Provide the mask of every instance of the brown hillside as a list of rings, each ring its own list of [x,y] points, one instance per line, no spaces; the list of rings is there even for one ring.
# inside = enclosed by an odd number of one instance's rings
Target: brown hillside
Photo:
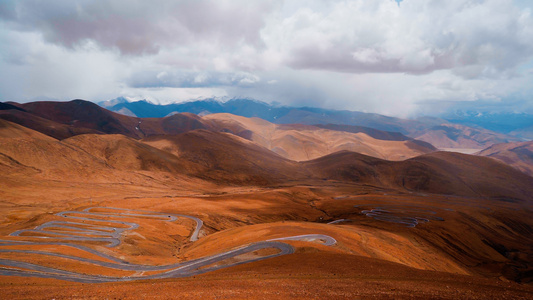
[[[122,115],[107,110],[91,102],[82,100],[74,100],[67,102],[54,102],[48,101],[20,104],[16,103],[10,104],[5,104],[5,109],[0,111],[0,118],[22,125],[58,139],[63,139],[82,134],[91,133],[120,134],[137,139],[151,135],[172,134],[178,134],[197,129],[211,129],[210,125],[194,114],[186,113],[177,114],[163,118],[148,118],[144,119]]]
[[[76,127],[71,125],[58,123],[32,114],[21,110],[15,110],[0,110],[0,118],[34,130],[57,139],[64,139],[78,134],[95,133],[101,133],[100,131],[92,129]]]
[[[172,154],[158,149],[137,141],[131,138],[120,135],[94,135],[79,135],[62,141],[63,144],[75,147],[82,151],[87,153],[94,157],[99,161],[103,161],[106,165],[118,170],[130,170],[159,171],[177,173],[186,173],[195,168],[188,164],[184,163]]]
[[[154,136],[143,139],[143,142],[154,147],[176,154],[179,158],[202,166],[204,170],[195,175],[202,178],[231,183],[256,184],[265,184],[271,182],[276,182],[301,176],[302,172],[298,170],[298,164],[283,158],[272,152],[249,141],[231,134],[213,132],[205,130],[196,130],[184,134],[173,136]]]
[[[94,157],[83,151],[69,146],[59,141],[53,139],[29,138],[22,138],[16,139],[8,138],[4,138],[0,140],[0,154],[3,160],[17,163],[13,166],[13,172],[16,171],[19,165],[36,170],[44,177],[59,178],[64,178],[75,175],[76,178],[88,176],[105,167],[104,162],[98,160]]]
[[[491,158],[440,152],[427,154],[403,161],[389,161],[348,151],[337,152],[311,161],[295,162],[282,157],[251,141],[232,134],[200,129],[174,135],[155,135],[138,140],[118,134],[84,134],[59,141],[7,121],[0,121],[0,234],[2,239],[29,239],[8,235],[16,230],[36,228],[46,222],[61,220],[55,213],[68,210],[82,210],[91,206],[118,207],[197,216],[205,222],[197,242],[189,241],[193,221],[180,218],[175,222],[163,222],[150,218],[124,217],[119,220],[140,222],[140,227],[123,234],[119,248],[108,248],[98,244],[80,241],[81,245],[103,250],[128,262],[157,265],[197,258],[260,240],[303,234],[328,234],[337,240],[334,246],[324,246],[317,242],[287,241],[296,248],[293,254],[183,279],[172,279],[106,284],[78,284],[56,280],[1,276],[0,289],[6,296],[23,298],[49,296],[70,298],[93,293],[126,298],[142,295],[172,297],[168,290],[154,291],[154,287],[180,292],[176,285],[198,296],[211,296],[214,288],[224,286],[224,296],[250,298],[258,295],[249,292],[250,286],[259,288],[266,297],[292,296],[294,291],[302,291],[302,298],[374,296],[435,298],[441,296],[452,298],[474,297],[527,298],[530,288],[506,281],[531,282],[532,255],[531,196],[533,192],[533,178]],[[116,274],[117,270],[90,265],[55,256],[1,252],[1,259],[23,261],[105,276]],[[412,219],[419,217],[415,228],[365,215],[362,211],[379,208]],[[75,249],[54,245],[15,245],[2,248],[27,249],[73,255],[88,255]],[[171,120],[186,128],[217,125],[194,116],[181,115]],[[288,125],[281,128],[294,136],[297,132],[316,130],[306,126]],[[261,120],[248,119],[251,134],[267,127]],[[163,118],[141,124],[154,126],[154,133],[162,127]],[[365,294],[351,294],[361,286],[365,289]],[[341,223],[325,224],[338,219],[350,219]],[[316,294],[306,293],[316,288]]]
[[[74,100],[66,102],[60,102],[44,101],[19,104],[17,106],[37,116],[59,123],[73,126],[73,127],[90,129],[109,134],[115,134],[119,133],[132,137],[139,137],[140,135],[135,128],[138,123],[138,118],[134,118],[118,114],[107,110],[91,102],[82,100]]]
[[[49,140],[55,140],[51,137],[43,134],[39,132],[20,125],[15,123],[10,122],[2,119],[0,119],[0,139],[7,138],[31,138]]]
[[[412,139],[398,132],[391,132],[379,130],[372,128],[361,126],[348,125],[334,124],[317,124],[313,126],[319,127],[325,129],[355,133],[361,132],[366,134],[374,138],[384,140],[399,141],[403,141],[410,140]]]
[[[400,188],[412,191],[478,197],[500,198],[506,201],[515,201],[512,199],[532,200],[533,190],[533,178],[522,173],[502,163],[490,159],[457,153],[439,152],[425,155],[399,162],[392,162],[344,151],[303,163],[316,176],[346,181],[352,181],[381,186]]]
[[[533,177],[533,140],[528,142],[506,143],[497,144],[492,146],[477,153],[477,155],[489,157],[497,159],[507,164],[512,166],[521,171]]]
[[[427,142],[440,149],[451,148],[476,149],[483,149],[497,143],[501,143],[513,141],[517,141],[518,139],[510,136],[483,129],[479,129],[456,124],[442,124],[422,131],[415,132],[410,135],[413,136],[418,140]]]
[[[196,115],[189,113],[181,113],[162,118],[145,118],[141,119],[137,118],[139,122],[136,128],[140,133],[144,137],[155,135],[164,135],[162,134],[174,135],[184,133],[192,130],[201,129],[211,130],[213,129],[210,124],[202,120],[202,118]]]
[[[363,132],[352,133],[344,131],[324,129],[315,126],[295,124],[291,125],[277,125],[258,118],[248,118],[227,114],[212,114],[202,118],[210,121],[222,131],[229,132],[253,141],[262,146],[273,151],[286,158],[297,161],[304,161],[313,159],[339,151],[346,150],[361,153],[367,155],[390,160],[402,160],[433,151],[435,150],[430,144],[412,142],[410,139],[397,141],[391,139],[385,132],[381,135],[389,137],[385,140],[374,138]]]

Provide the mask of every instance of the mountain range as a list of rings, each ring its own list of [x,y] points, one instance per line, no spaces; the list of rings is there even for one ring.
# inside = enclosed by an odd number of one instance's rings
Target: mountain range
[[[9,142],[2,145],[4,167],[17,162],[21,166],[66,172],[70,172],[88,164],[94,164],[94,168],[111,168],[168,171],[215,181],[243,183],[250,182],[257,184],[309,178],[327,178],[360,182],[387,187],[438,193],[452,193],[460,195],[529,199],[532,178],[500,163],[480,156],[493,156],[502,161],[520,166],[531,164],[531,143],[515,144],[506,147],[494,146],[481,152],[478,157],[436,151],[430,144],[412,139],[400,134],[358,127],[331,125],[320,127],[300,124],[286,125],[275,124],[258,118],[248,118],[225,113],[207,115],[203,117],[188,113],[180,113],[162,118],[137,118],[111,112],[88,101],[76,100],[68,102],[36,102],[23,104],[5,103],[0,114],[3,135]],[[500,169],[500,175],[509,172],[513,175],[496,177],[490,180],[513,180],[486,185],[484,175],[488,169]],[[514,153],[513,159],[507,159],[507,152]],[[52,149],[39,155],[40,149]],[[26,136],[31,142],[19,139]],[[55,153],[65,153],[59,157]]]
[[[195,243],[189,240],[190,219],[162,223],[152,215],[143,216],[142,226],[121,237],[121,247],[105,251],[139,264],[148,262],[159,264],[187,261],[236,249],[253,243],[309,234],[325,234],[336,239],[332,247],[313,239],[288,242],[295,252],[283,258],[266,258],[271,252],[252,252],[221,264],[239,264],[206,276],[225,276],[252,281],[275,275],[308,279],[318,277],[336,287],[340,278],[378,278],[384,269],[388,270],[386,282],[395,286],[400,278],[408,291],[418,291],[420,284],[429,278],[440,286],[445,282],[461,293],[469,293],[460,283],[468,279],[469,287],[503,296],[512,287],[517,294],[531,290],[511,281],[527,284],[533,280],[531,207],[533,191],[533,179],[530,175],[532,142],[494,144],[476,155],[444,151],[397,131],[389,131],[358,125],[328,123],[324,124],[278,123],[260,118],[219,112],[200,115],[184,112],[149,119],[119,114],[87,101],[74,100],[66,102],[1,103],[0,108],[0,215],[0,234],[7,236],[15,231],[57,221],[56,211],[84,210],[88,207],[115,207],[193,215],[203,220],[204,227]],[[45,263],[105,276],[117,271],[76,263],[62,264],[62,257],[71,251],[52,245],[31,245],[34,251],[15,258],[9,252],[0,252],[3,263],[16,259],[35,264]],[[481,139],[472,130],[461,125],[433,125],[452,141],[460,140],[461,135]],[[376,115],[374,121],[387,120],[385,127],[425,123]],[[329,262],[327,267],[309,268],[312,261]],[[104,248],[100,242],[80,242],[82,246]],[[352,267],[364,262],[366,267],[355,274]],[[124,220],[138,218],[138,214],[125,214]],[[340,267],[347,261],[354,263],[348,269]],[[53,255],[42,257],[42,251],[54,251]],[[246,259],[262,259],[245,264]],[[137,271],[123,276],[139,276]],[[39,238],[20,236],[33,241]],[[419,272],[417,277],[404,277]]]
[[[493,131],[493,129],[509,129],[509,127],[487,126],[491,122],[467,122],[471,119],[423,117],[415,119],[404,119],[376,114],[350,111],[343,111],[308,107],[293,107],[273,105],[261,101],[246,99],[233,99],[223,102],[212,99],[201,100],[164,105],[153,104],[145,100],[131,102],[124,98],[117,98],[112,100],[98,103],[103,107],[115,112],[132,116],[143,117],[163,117],[177,113],[188,112],[200,115],[206,115],[216,113],[227,113],[247,117],[257,117],[278,124],[290,124],[323,125],[329,124],[359,126],[392,132],[397,132],[422,141],[428,142],[441,149],[447,148],[470,149],[483,149],[497,143],[517,142],[522,141],[529,136],[527,124],[531,125],[529,115],[524,114],[517,122],[521,124],[514,126],[514,131],[504,130]],[[508,124],[514,119],[507,116],[499,119],[506,119]]]

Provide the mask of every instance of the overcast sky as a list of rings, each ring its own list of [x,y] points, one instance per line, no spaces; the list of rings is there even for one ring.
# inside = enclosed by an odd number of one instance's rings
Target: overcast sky
[[[46,98],[62,100],[81,98],[97,102],[123,96],[139,99],[145,98],[162,103],[210,97],[245,97],[291,105],[357,110],[402,116],[444,108],[458,101],[489,102],[505,109],[533,109],[533,0],[381,0],[325,1],[197,0],[139,0],[79,1],[0,0],[0,101],[23,102]]]

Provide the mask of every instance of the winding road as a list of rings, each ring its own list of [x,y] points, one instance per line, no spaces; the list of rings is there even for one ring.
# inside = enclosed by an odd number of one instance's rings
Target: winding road
[[[293,253],[295,249],[290,245],[280,241],[287,240],[314,241],[322,241],[324,245],[330,246],[335,244],[336,240],[329,236],[318,234],[303,235],[279,238],[250,244],[225,252],[185,262],[161,266],[134,264],[86,246],[78,245],[71,242],[105,242],[107,247],[117,247],[121,242],[121,238],[124,232],[137,229],[139,224],[132,222],[127,222],[119,219],[144,218],[172,222],[182,218],[192,219],[196,224],[190,238],[191,243],[198,240],[198,235],[204,223],[199,218],[178,214],[168,214],[143,210],[103,207],[93,207],[80,211],[66,211],[55,214],[67,220],[61,221],[51,221],[32,229],[26,229],[13,232],[10,236],[22,238],[34,238],[43,239],[42,242],[11,240],[0,240],[0,253],[13,253],[30,254],[60,258],[101,267],[125,271],[145,272],[160,271],[156,274],[120,277],[116,276],[92,275],[59,269],[17,260],[5,259],[0,259],[0,275],[49,278],[88,283],[129,281],[145,279],[176,278],[192,276],[224,268]],[[71,247],[97,256],[108,261],[93,259],[46,251],[2,248],[9,246],[36,246],[54,245]],[[278,249],[278,253],[217,265],[219,262],[262,249]],[[66,242],[48,242],[47,239],[62,240]],[[120,220],[111,220],[107,218],[117,218]]]
[[[412,205],[399,205],[396,204],[392,205],[385,205],[367,210],[362,210],[361,213],[376,220],[395,223],[408,227],[413,228],[422,223],[426,223],[431,220],[436,221],[444,221],[444,219],[437,216],[436,208],[425,207]],[[365,205],[355,205],[354,207],[367,206]]]

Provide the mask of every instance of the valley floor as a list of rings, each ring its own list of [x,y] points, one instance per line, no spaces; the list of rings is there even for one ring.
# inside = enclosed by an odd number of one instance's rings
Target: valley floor
[[[123,221],[136,220],[141,226],[120,236],[121,244],[115,248],[107,248],[100,242],[75,242],[135,263],[159,265],[192,260],[260,241],[304,234],[323,234],[335,238],[337,244],[330,246],[311,241],[282,241],[294,247],[295,253],[239,265],[189,277],[114,283],[81,283],[43,278],[0,276],[0,292],[5,299],[96,299],[107,298],[126,299],[153,298],[158,299],[179,298],[363,298],[372,297],[398,299],[407,298],[530,299],[533,295],[533,289],[529,283],[527,259],[531,254],[530,237],[519,231],[529,220],[530,213],[522,203],[401,191],[364,185],[330,181],[305,181],[265,187],[241,186],[214,186],[208,183],[175,186],[164,181],[149,180],[143,184],[107,183],[84,183],[19,179],[11,181],[3,180],[10,188],[2,190],[0,205],[1,216],[0,233],[3,239],[41,241],[37,238],[8,236],[14,231],[34,228],[48,222],[62,220],[56,213],[69,210],[79,211],[93,206],[138,209],[195,216],[205,221],[197,242],[188,241],[195,226],[192,221],[184,219],[168,223],[135,217]],[[115,271],[56,258],[0,252],[0,258],[35,263],[88,274],[113,275]],[[86,255],[68,248],[36,246],[39,250],[80,256]],[[506,256],[498,252],[497,244],[513,252]],[[252,253],[241,260],[259,257],[270,253]],[[416,220],[415,227],[399,221]],[[335,224],[326,224],[339,219],[346,220]],[[380,215],[367,214],[373,210]],[[238,262],[230,260],[226,264]]]

